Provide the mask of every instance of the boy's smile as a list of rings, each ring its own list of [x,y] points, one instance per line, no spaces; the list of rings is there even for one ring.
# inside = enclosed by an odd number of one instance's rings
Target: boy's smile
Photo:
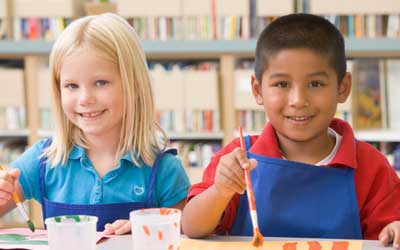
[[[316,162],[330,152],[332,145],[332,141],[328,136],[327,129],[335,114],[336,110],[337,104],[345,101],[347,97],[351,83],[350,75],[346,75],[342,83],[339,88],[336,72],[329,64],[329,60],[309,49],[297,48],[299,49],[285,49],[270,57],[268,61],[268,65],[263,74],[261,85],[253,76],[252,83],[253,93],[258,104],[263,105],[269,119],[276,131],[283,153],[290,147],[296,147],[304,149],[304,146],[313,151],[312,155],[315,155]]]

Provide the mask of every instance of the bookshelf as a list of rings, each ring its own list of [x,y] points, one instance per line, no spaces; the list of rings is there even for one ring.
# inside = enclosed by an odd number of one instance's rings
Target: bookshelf
[[[245,89],[246,80],[250,89],[250,78],[251,70],[237,68],[241,61],[253,59],[257,40],[248,37],[255,37],[259,31],[252,35],[249,29],[235,40],[227,39],[212,33],[217,31],[217,23],[214,31],[209,26],[206,34],[196,36],[190,33],[180,36],[175,33],[175,40],[172,34],[162,34],[158,40],[153,37],[143,37],[142,45],[150,62],[171,60],[176,61],[213,61],[217,63],[218,67],[215,73],[217,80],[216,101],[212,103],[212,108],[217,108],[219,112],[220,131],[205,132],[169,131],[168,136],[173,141],[191,141],[197,143],[206,141],[219,142],[223,145],[229,142],[236,136],[237,120],[237,112],[242,109],[255,110],[261,110],[255,104],[251,96],[251,92],[237,93],[238,89]],[[43,93],[41,73],[49,55],[53,43],[42,39],[34,40],[0,40],[0,59],[8,59],[19,60],[23,61],[24,88],[27,128],[18,131],[0,130],[0,138],[25,138],[30,146],[39,139],[51,135],[51,131],[42,128],[40,108],[50,104],[43,103],[40,97]],[[192,22],[205,22],[212,26],[211,1],[179,0],[167,1],[151,0],[145,2],[137,0],[116,0],[117,13],[128,19],[153,17],[157,18],[161,16],[169,18],[178,24],[186,20],[199,19]],[[347,37],[346,42],[346,55],[350,58],[366,58],[370,57],[392,59],[400,58],[400,44],[399,39],[382,37],[368,38]],[[365,11],[359,7],[366,8],[365,13],[371,14],[378,13],[390,14],[395,13],[400,14],[400,8],[398,3],[392,0],[383,0],[376,8],[374,1],[370,0],[357,4],[360,0],[351,0],[351,6],[357,6],[357,10],[348,11],[345,4],[346,0],[329,3],[325,1],[314,1],[309,0],[310,11],[317,14],[332,14],[353,15]],[[247,4],[249,0],[215,0],[215,18],[240,17],[242,21],[250,23],[254,22],[250,14],[253,10]],[[259,7],[256,12],[256,23],[264,22],[269,19],[292,12],[294,8],[293,1],[289,0],[276,2],[271,0],[255,0]],[[393,143],[400,143],[400,135],[398,130],[390,129],[356,131],[356,135],[360,140]],[[35,11],[48,11],[44,13],[28,14],[35,16],[53,16],[56,12],[58,17],[75,17],[81,15],[81,9],[77,4],[80,0],[70,0],[62,9],[68,10],[67,14],[61,14],[47,6]],[[203,169],[199,167],[188,168],[188,173],[192,183],[199,181]],[[34,216],[34,225],[42,225],[40,206],[31,205],[31,212]],[[9,14],[2,12],[1,4],[11,0],[0,0],[0,19],[10,18]],[[318,9],[316,2],[324,6],[335,5],[325,9]],[[48,0],[42,2],[54,2],[60,4],[61,0]],[[21,10],[17,16],[26,17],[25,12]],[[29,5],[17,5],[12,8],[24,7]],[[29,2],[34,0],[15,0],[22,2]],[[381,6],[386,6],[386,10],[380,10]],[[246,131],[252,134],[256,131]]]

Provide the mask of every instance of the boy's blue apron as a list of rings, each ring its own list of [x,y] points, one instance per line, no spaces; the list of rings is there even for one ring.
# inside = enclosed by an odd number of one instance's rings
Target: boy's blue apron
[[[258,162],[257,167],[251,171],[251,176],[255,197],[258,215],[258,223],[263,236],[278,237],[336,238],[362,239],[354,181],[354,174],[353,169],[344,169],[330,168],[311,165],[258,155],[248,152],[250,145],[250,136],[245,139],[248,158],[255,158]],[[231,235],[252,236],[253,232],[248,205],[247,194],[241,195],[235,221],[231,230]]]
[[[43,218],[45,218],[63,215],[76,215],[80,214],[87,215],[93,215],[98,217],[97,227],[97,231],[103,231],[106,223],[112,223],[116,220],[121,219],[129,219],[129,213],[134,210],[153,207],[153,195],[156,177],[160,160],[166,153],[170,153],[176,155],[177,151],[175,149],[171,149],[159,154],[154,162],[148,185],[148,189],[145,202],[109,203],[111,204],[69,204],[58,202],[53,202],[48,200],[45,195],[45,177],[46,165],[44,156],[40,160],[40,189],[42,197],[42,206]],[[43,150],[50,145],[51,141],[49,138],[43,145]]]

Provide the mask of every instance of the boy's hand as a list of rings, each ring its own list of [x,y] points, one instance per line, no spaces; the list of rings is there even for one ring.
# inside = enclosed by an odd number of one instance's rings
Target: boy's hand
[[[105,227],[104,233],[109,235],[111,234],[120,235],[128,233],[131,231],[131,224],[129,220],[117,220],[111,224],[109,223],[106,224]]]
[[[392,242],[393,242],[393,247],[396,249],[400,249],[400,221],[394,221],[386,226],[381,232],[379,235],[379,239],[382,244],[386,246],[387,245]]]
[[[244,169],[248,168],[251,170],[255,168],[258,162],[254,159],[247,159],[246,152],[238,148],[232,151],[232,152],[221,157],[216,171],[215,180],[214,184],[216,188],[221,195],[225,197],[232,197],[235,193],[243,194],[246,188],[245,181],[244,173]]]
[[[3,205],[7,203],[12,197],[12,193],[15,192],[15,187],[20,174],[20,170],[18,169],[13,169],[15,168],[8,170],[0,170],[0,205]]]

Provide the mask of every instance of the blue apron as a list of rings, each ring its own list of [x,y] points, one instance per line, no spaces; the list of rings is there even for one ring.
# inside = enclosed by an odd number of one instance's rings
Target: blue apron
[[[158,169],[161,158],[166,154],[169,153],[176,155],[177,153],[176,149],[171,149],[159,154],[154,162],[149,181],[146,197],[146,201],[142,202],[128,202],[120,203],[98,204],[69,204],[58,202],[53,202],[48,200],[45,195],[45,176],[46,166],[45,162],[46,158],[42,157],[40,160],[40,173],[39,177],[40,185],[40,190],[42,197],[42,206],[43,218],[45,218],[63,215],[76,215],[80,214],[87,215],[93,215],[98,217],[97,227],[97,231],[103,231],[106,223],[112,223],[116,220],[121,219],[129,219],[129,213],[134,210],[153,207],[153,194],[155,186],[155,182]],[[50,145],[52,139],[48,139],[43,146],[43,150]]]
[[[250,136],[245,138],[247,156],[258,161],[257,167],[251,171],[251,176],[257,208],[259,226],[263,236],[276,237],[336,238],[357,239],[362,239],[354,181],[354,170],[349,168],[343,169],[322,167],[258,155],[249,152],[250,144]],[[252,236],[253,232],[246,193],[241,195],[236,217],[230,235]]]

